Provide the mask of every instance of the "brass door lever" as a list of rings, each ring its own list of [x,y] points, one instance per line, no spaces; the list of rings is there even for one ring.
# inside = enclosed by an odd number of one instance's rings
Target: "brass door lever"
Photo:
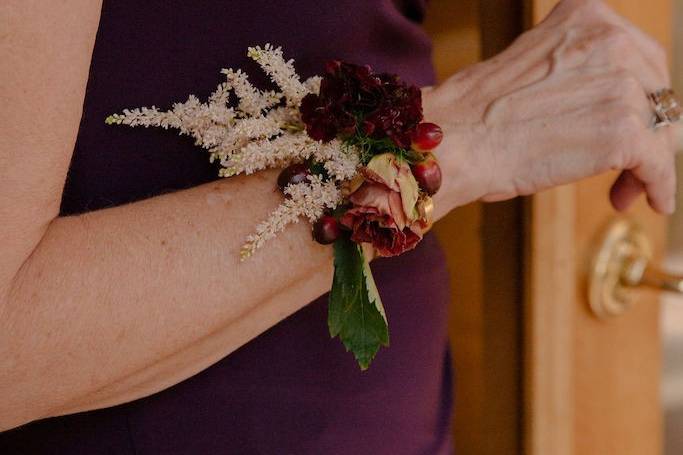
[[[628,309],[633,303],[633,288],[640,287],[683,293],[683,277],[665,272],[651,265],[652,252],[649,240],[633,221],[621,218],[610,224],[604,234],[591,264],[588,283],[589,302],[592,311],[597,317],[604,318],[619,315]]]

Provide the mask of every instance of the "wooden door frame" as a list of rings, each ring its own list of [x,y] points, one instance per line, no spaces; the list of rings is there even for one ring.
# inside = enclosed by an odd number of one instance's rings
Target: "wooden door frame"
[[[524,441],[525,453],[532,455],[550,454],[559,455],[570,455],[573,451],[574,393],[573,382],[573,316],[577,298],[574,242],[576,215],[576,195],[574,186],[570,185],[553,189],[536,195],[526,200],[526,217],[528,224],[526,244],[525,303],[524,353],[525,363],[524,386]]]
[[[658,307],[656,294],[644,294],[638,308],[616,321],[601,323],[589,314],[585,291],[591,248],[586,233],[594,234],[609,217],[607,191],[615,173],[543,192],[526,200],[526,217],[527,221],[525,307],[524,452],[530,455],[569,455],[605,445],[605,436],[598,434],[594,441],[581,441],[577,436],[586,425],[576,418],[586,410],[586,385],[577,379],[586,372],[575,370],[579,359],[586,361],[585,335],[604,344],[611,333],[616,340],[628,340],[632,346],[638,346],[638,328],[643,326],[643,333],[649,334],[657,322]],[[660,261],[664,249],[665,219],[654,217],[642,199],[630,210],[628,216],[644,222],[654,244],[655,261]],[[555,4],[557,0],[525,0],[526,22],[528,26],[542,20]],[[662,31],[659,18],[667,16],[666,5],[662,3],[641,18],[653,33]],[[588,195],[605,198],[592,203],[596,209],[597,219],[587,219],[590,211],[578,204],[587,201]],[[613,376],[622,363],[620,359],[606,365],[594,365],[594,370],[602,370]],[[635,9],[629,0],[609,0],[618,10],[622,7],[633,13]],[[655,431],[662,423],[653,417],[643,432]],[[647,375],[651,385],[659,375],[658,371],[637,372]],[[664,32],[656,37],[671,49],[671,42]],[[653,359],[647,363],[649,369],[657,369],[660,359]],[[613,416],[608,412],[597,425],[605,424]],[[648,446],[648,454],[657,450],[657,441]],[[637,380],[627,384],[634,389],[638,387]],[[653,413],[654,403],[647,412]],[[588,359],[600,359],[600,354]],[[647,343],[656,342],[650,338]]]
[[[453,300],[449,320],[455,369],[455,396],[454,435],[456,453],[484,455],[517,454],[522,452],[522,384],[523,282],[524,204],[520,198],[510,201],[488,204],[477,202],[456,209],[434,227],[445,250],[451,274]],[[521,0],[431,0],[426,26],[433,39],[435,61],[438,75],[442,79],[465,66],[502,51],[523,29]]]
[[[458,453],[496,454],[571,455],[591,446],[591,441],[582,441],[576,435],[586,430],[586,423],[576,418],[586,410],[585,396],[579,387],[587,381],[574,369],[580,357],[584,367],[600,370],[605,365],[596,365],[581,338],[586,334],[599,346],[606,343],[604,333],[620,336],[645,324],[653,324],[653,307],[627,316],[615,324],[597,324],[588,312],[583,292],[576,284],[585,281],[585,258],[590,255],[585,233],[592,233],[603,220],[592,220],[588,209],[580,205],[590,194],[601,217],[609,213],[607,195],[612,175],[557,188],[526,198],[494,204],[477,203],[457,209],[434,227],[445,247],[451,270],[454,298],[450,323],[456,366],[455,436]],[[501,51],[527,26],[539,22],[555,4],[556,0],[477,0],[480,8],[478,23],[481,42],[481,58],[487,58]],[[448,62],[449,55],[463,51],[463,35],[470,46],[476,32],[456,33],[453,28],[459,26],[474,27],[470,22],[463,24],[461,15],[450,0],[432,0],[431,11],[442,10],[430,31],[437,38],[437,55],[445,65],[439,73],[443,78],[455,69]],[[642,200],[631,213],[646,220],[652,233],[661,232],[662,220],[653,221]],[[605,367],[612,376],[624,367],[621,357]],[[645,13],[644,21],[651,28],[663,11]],[[634,0],[607,0],[633,10]],[[655,252],[662,254],[663,244],[655,243]],[[578,326],[589,328],[577,337]],[[644,315],[648,321],[636,320]],[[655,361],[647,367],[654,369]]]

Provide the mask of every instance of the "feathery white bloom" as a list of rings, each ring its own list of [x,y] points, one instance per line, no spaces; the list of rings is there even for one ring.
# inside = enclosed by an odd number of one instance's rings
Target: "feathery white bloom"
[[[354,147],[347,147],[339,139],[324,143],[313,140],[306,133],[299,109],[302,98],[309,93],[319,93],[321,78],[317,76],[311,77],[302,83],[293,66],[293,60],[284,61],[281,48],[267,44],[262,48],[257,46],[249,49],[247,55],[258,63],[281,91],[262,91],[253,86],[241,70],[221,69],[227,80],[219,84],[205,104],[192,94],[184,103],[174,103],[169,111],[161,111],[154,106],[123,110],[123,114],[113,114],[106,119],[107,123],[149,127],[176,128],[181,134],[193,136],[196,144],[208,149],[211,163],[218,160],[222,166],[219,176],[227,177],[243,173],[250,174],[268,168],[282,167],[311,159],[323,165],[329,178],[324,182],[320,176],[312,176],[308,182],[288,186],[285,191],[288,197],[268,218],[257,226],[255,234],[249,237],[242,251],[242,259],[249,256],[288,224],[298,221],[299,217],[304,216],[313,222],[328,208],[335,208],[342,200],[340,188],[342,182],[354,176],[360,163],[360,152]],[[237,106],[229,106],[231,92],[237,97]]]
[[[321,216],[326,208],[335,208],[341,200],[341,193],[335,182],[330,180],[325,182],[318,176],[312,176],[309,183],[300,183],[287,186],[285,192],[289,197],[264,221],[257,225],[255,233],[247,237],[247,241],[241,248],[240,255],[242,260],[247,259],[268,240],[273,238],[289,224],[297,223],[302,216],[313,222]]]
[[[227,159],[220,163],[225,167],[220,171],[222,176],[230,176],[243,173],[250,174],[263,169],[284,167],[294,162],[301,162],[307,160],[314,152],[319,144],[302,132],[281,135],[274,139],[251,142]]]
[[[227,105],[229,101],[230,92],[232,88],[227,82],[223,82],[218,85],[216,90],[210,95],[209,100],[209,105]]]
[[[293,163],[302,162],[312,158],[317,162],[322,163],[329,176],[335,181],[343,181],[351,178],[356,174],[360,161],[358,153],[354,150],[347,150],[340,141],[334,140],[328,143],[322,143],[311,139],[304,131],[283,135],[273,139],[266,139],[256,142],[250,142],[239,151],[221,160],[224,169],[220,170],[220,175],[227,177],[243,173],[251,174],[264,169],[285,167]]]
[[[337,138],[327,143],[323,143],[317,142],[318,146],[313,154],[313,158],[318,162],[323,163],[325,169],[329,175],[339,181],[350,179],[355,175],[360,162],[359,152],[356,148],[346,147]]]
[[[280,106],[267,111],[266,117],[280,124],[283,129],[288,130],[303,130],[304,127],[298,107],[292,106]]]
[[[168,111],[159,111],[155,106],[123,110],[123,114],[114,114],[105,119],[108,124],[122,124],[134,127],[139,126],[149,127],[154,126],[161,127],[165,129],[172,128],[178,129],[181,135],[189,135],[195,138],[195,144],[208,148],[215,146],[218,139],[222,133],[235,120],[235,113],[233,109],[216,103],[208,104],[202,104],[196,96],[190,95],[185,103],[174,103],[172,110]]]
[[[239,100],[239,104],[238,109],[246,115],[256,116],[260,115],[263,111],[273,106],[279,102],[282,96],[273,91],[264,92],[255,88],[249,81],[247,75],[240,70],[235,71],[231,69],[222,69],[221,73],[225,74],[227,79],[227,85],[232,88]]]
[[[302,83],[294,68],[292,59],[285,61],[281,47],[274,48],[271,44],[267,43],[262,49],[261,46],[249,47],[247,55],[259,64],[265,72],[269,75],[271,79],[281,90],[287,101],[287,105],[299,105],[302,99],[309,91]]]
[[[319,94],[320,90],[320,86],[322,78],[319,76],[313,76],[309,78],[303,83],[305,88],[307,89],[309,93],[318,94]]]
[[[272,137],[279,136],[282,132],[282,125],[278,120],[268,117],[261,116],[259,117],[251,117],[240,119],[235,122],[235,126],[231,129],[224,129],[221,137],[216,146],[209,150],[211,154],[210,159],[211,163],[218,158],[223,163],[227,161],[232,155],[240,150],[252,141],[267,139]]]

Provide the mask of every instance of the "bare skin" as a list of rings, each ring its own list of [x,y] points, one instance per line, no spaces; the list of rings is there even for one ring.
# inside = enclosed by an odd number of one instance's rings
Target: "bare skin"
[[[0,60],[2,64],[0,94],[0,250],[0,431],[37,419],[114,405],[152,394],[201,371],[328,290],[331,282],[331,250],[311,241],[309,228],[302,222],[271,242],[266,253],[239,264],[238,249],[253,226],[277,205],[280,197],[274,190],[275,173],[229,179],[127,205],[71,217],[57,217],[62,189],[78,128],[88,70],[101,4],[88,0],[53,2],[6,0],[0,4]],[[672,129],[648,129],[652,109],[644,93],[669,85],[665,56],[659,46],[596,0],[564,0],[545,22],[521,37],[501,55],[460,72],[440,86],[423,90],[426,119],[443,125],[447,137],[437,151],[446,180],[436,199],[437,219],[455,207],[478,199],[497,200],[538,191],[617,168],[623,171],[610,196],[616,208],[625,209],[643,190],[654,209],[667,214],[673,210],[674,188]]]
[[[447,129],[445,148],[455,149],[458,144],[449,144],[464,134],[474,135],[479,146],[465,152],[464,160],[471,164],[464,174],[471,177],[464,186],[467,190],[456,191],[459,205],[478,199],[493,201],[529,194],[612,170],[623,171],[611,190],[610,199],[617,210],[624,210],[644,191],[652,208],[661,213],[673,213],[675,203],[674,128],[655,129],[649,128],[654,110],[645,94],[670,85],[665,52],[658,44],[599,1],[589,0],[566,0],[561,2],[543,23],[522,35],[504,53],[459,72],[433,91],[434,102],[427,105],[426,114]]]

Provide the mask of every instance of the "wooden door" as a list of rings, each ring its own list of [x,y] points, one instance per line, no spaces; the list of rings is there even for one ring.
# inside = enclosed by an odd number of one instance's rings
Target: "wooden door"
[[[661,453],[662,418],[659,397],[660,369],[659,312],[656,293],[634,290],[637,304],[620,317],[600,321],[591,313],[587,300],[586,280],[590,260],[603,229],[618,216],[610,206],[606,195],[615,175],[607,175],[551,190],[525,199],[493,204],[476,203],[457,209],[435,227],[446,250],[452,274],[453,296],[451,332],[456,372],[455,443],[458,454],[603,455],[620,454],[655,455]],[[434,41],[435,60],[440,79],[463,67],[501,51],[524,28],[541,21],[557,1],[551,0],[432,0],[426,26]],[[671,49],[671,13],[669,0],[609,0],[616,9]],[[653,246],[655,263],[663,254],[666,221],[640,202],[624,215],[641,225]]]
[[[516,200],[485,204],[477,202],[458,208],[437,224],[435,230],[445,250],[451,274],[452,303],[449,325],[455,372],[455,407],[453,431],[456,453],[462,455],[504,455],[522,453],[522,332],[523,234],[523,200]],[[523,9],[521,0],[431,0],[425,25],[433,41],[435,65],[439,79],[443,80],[464,67],[502,51],[523,29]]]
[[[586,289],[587,270],[601,232],[616,215],[608,203],[607,194],[615,175],[605,175],[576,184],[555,189],[530,197],[528,208],[527,274],[525,328],[525,412],[524,439],[525,453],[536,455],[599,455],[657,455],[662,451],[662,419],[659,395],[660,368],[659,310],[656,293],[637,290],[637,303],[622,315],[606,320],[599,320],[590,312]],[[671,0],[609,0],[610,5],[671,49]],[[656,261],[662,258],[666,218],[654,214],[641,199],[626,215],[638,223],[652,243]],[[536,23],[544,17],[556,2],[552,0],[527,0],[528,24]]]

